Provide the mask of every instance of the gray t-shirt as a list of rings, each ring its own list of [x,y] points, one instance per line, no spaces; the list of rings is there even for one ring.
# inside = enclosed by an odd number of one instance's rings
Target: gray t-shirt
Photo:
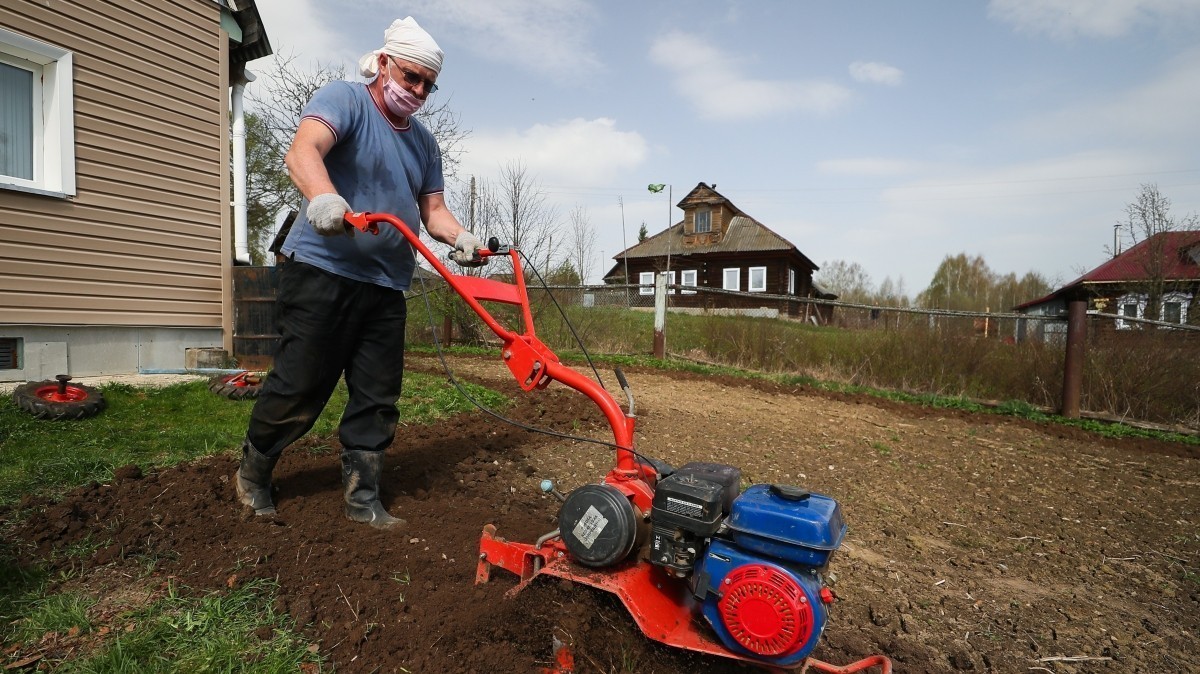
[[[337,80],[320,88],[302,111],[302,119],[309,118],[323,122],[334,134],[336,142],[324,160],[332,184],[355,212],[387,213],[396,216],[418,234],[421,226],[417,197],[444,191],[441,155],[434,136],[413,117],[407,129],[394,128],[376,104],[365,84]],[[409,288],[415,264],[413,251],[401,234],[388,224],[382,222],[378,236],[356,232],[354,237],[342,236],[324,237],[315,232],[304,214],[308,204],[306,200],[282,247],[282,252],[295,259],[344,277],[400,290]]]

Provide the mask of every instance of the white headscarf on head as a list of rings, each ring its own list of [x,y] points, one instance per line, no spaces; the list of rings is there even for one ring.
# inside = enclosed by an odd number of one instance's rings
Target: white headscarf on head
[[[360,73],[369,80],[378,74],[378,63],[377,56],[382,53],[418,64],[440,73],[443,59],[443,52],[431,36],[418,25],[415,19],[410,16],[403,19],[396,19],[384,33],[385,41],[384,46],[361,57],[359,61]]]

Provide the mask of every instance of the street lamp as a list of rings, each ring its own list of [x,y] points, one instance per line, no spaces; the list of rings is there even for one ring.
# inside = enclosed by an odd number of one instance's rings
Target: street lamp
[[[673,195],[672,194],[673,186],[669,184],[655,183],[648,185],[648,190],[652,193],[661,193],[665,188],[668,192],[668,216],[666,232],[667,240],[667,248],[666,271],[669,279],[672,246],[671,245],[670,231],[672,224],[671,219]]]

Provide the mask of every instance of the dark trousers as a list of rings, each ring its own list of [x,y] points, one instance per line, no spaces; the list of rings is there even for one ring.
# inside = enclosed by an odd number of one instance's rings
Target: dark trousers
[[[273,458],[311,429],[344,373],[349,396],[340,422],[339,439],[346,450],[383,451],[392,444],[399,415],[396,403],[401,395],[407,306],[403,292],[341,277],[300,262],[288,261],[281,268],[275,319],[281,339],[269,374],[252,411],[247,434],[248,441],[263,455]]]

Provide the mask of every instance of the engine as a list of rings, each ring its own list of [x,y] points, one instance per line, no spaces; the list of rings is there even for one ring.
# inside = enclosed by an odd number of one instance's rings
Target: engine
[[[836,500],[792,486],[756,484],[739,494],[740,471],[734,467],[704,463],[686,465],[657,483],[651,517],[652,534],[648,559],[676,577],[686,577],[708,623],[729,650],[780,666],[798,664],[814,649],[827,621],[827,605],[833,601],[833,593],[824,585],[822,574],[834,550],[839,547],[847,528]]]
[[[642,514],[619,490],[608,484],[585,485],[566,495],[559,517],[559,535],[577,563],[597,568],[618,564],[646,541],[647,560],[688,585],[702,614],[727,649],[740,655],[782,667],[801,663],[815,647],[827,621],[827,606],[835,599],[821,576],[832,554],[840,545],[847,529],[839,505],[834,499],[793,486],[758,484],[740,492],[740,470],[729,465],[696,462],[684,465],[656,482],[648,532]]]

